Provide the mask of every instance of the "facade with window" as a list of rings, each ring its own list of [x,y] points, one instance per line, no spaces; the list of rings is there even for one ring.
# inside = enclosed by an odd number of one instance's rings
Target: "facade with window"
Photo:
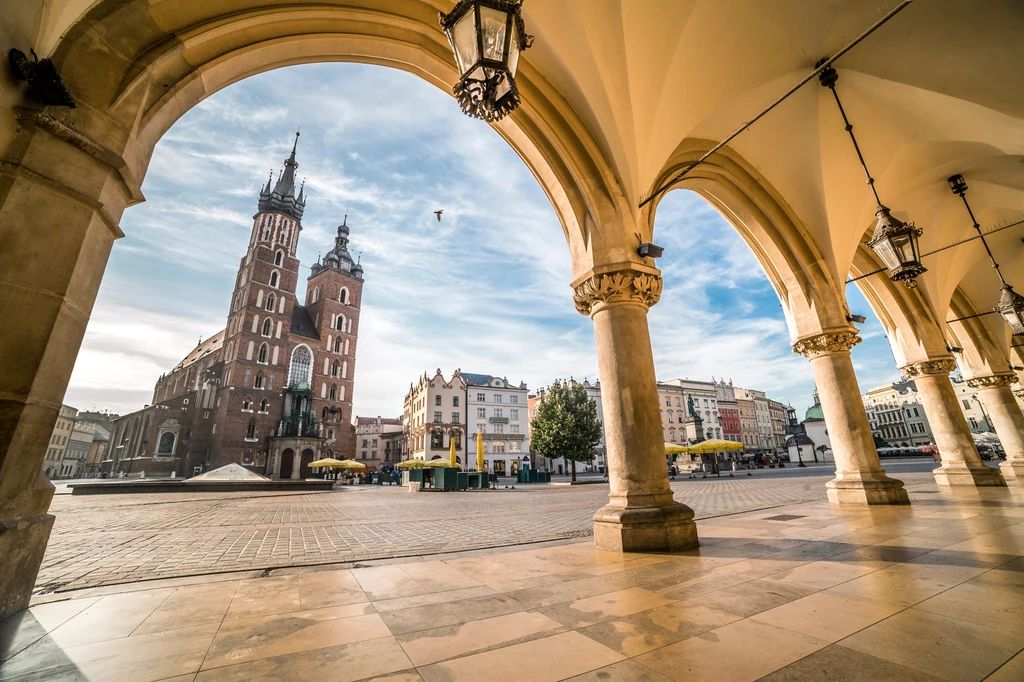
[[[296,155],[295,145],[275,183],[272,177],[260,192],[248,246],[240,262],[224,329],[198,344],[179,364],[157,380],[151,405],[114,422],[109,449],[111,475],[190,476],[234,462],[273,478],[302,478],[308,473],[308,462],[320,457],[350,458],[356,456],[352,408],[363,269],[349,254],[347,220],[338,228],[333,249],[310,268],[303,305],[296,296],[301,268],[296,255],[306,200],[303,186],[295,187]]]
[[[466,458],[466,384],[459,369],[455,370],[450,380],[445,378],[439,368],[433,377],[424,372],[411,386],[404,400],[402,421],[404,442],[403,459],[422,459],[426,461],[449,458],[451,442],[455,441],[457,462],[465,468]],[[475,463],[475,448],[472,456]]]
[[[520,468],[529,464],[532,468],[536,465],[530,452],[530,415],[529,392],[525,383],[513,384],[505,378],[484,374],[462,373],[466,385],[465,400],[467,411],[467,446],[469,469],[476,470],[476,433],[483,436],[484,454],[487,470],[493,474],[514,476],[518,474]],[[530,458],[524,462],[524,457]]]
[[[368,467],[392,466],[401,461],[401,450],[395,447],[395,435],[399,435],[398,442],[403,431],[402,418],[386,418],[378,417],[355,417],[356,453],[356,459]]]
[[[51,481],[62,477],[61,472],[64,453],[68,445],[78,412],[76,408],[63,404],[60,409],[58,418],[51,433],[51,437],[47,446],[47,451],[43,461],[42,471]]]
[[[873,434],[884,440],[890,447],[913,447],[932,444],[934,440],[922,405],[919,399],[915,383],[909,380],[903,380],[872,389],[862,397]]]
[[[672,442],[670,427],[674,429],[677,441],[697,440],[696,433],[692,433],[689,437],[685,436],[685,425],[691,399],[695,414],[701,418],[702,439],[723,438],[723,433],[718,404],[718,392],[716,383],[682,378],[657,383],[661,412],[661,419],[666,442]]]

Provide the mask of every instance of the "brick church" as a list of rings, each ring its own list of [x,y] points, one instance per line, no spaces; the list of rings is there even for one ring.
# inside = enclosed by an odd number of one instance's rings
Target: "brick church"
[[[296,188],[296,142],[275,183],[273,175],[260,193],[248,246],[239,266],[224,329],[203,341],[156,383],[151,406],[116,420],[108,458],[102,470],[114,476],[144,472],[146,476],[188,477],[235,462],[271,478],[301,478],[309,472],[308,463],[320,457],[351,458],[355,452],[352,404],[363,270],[348,252],[349,230],[346,219],[338,228],[332,249],[309,270],[304,305],[295,298],[301,267],[296,255],[306,200],[303,186]]]

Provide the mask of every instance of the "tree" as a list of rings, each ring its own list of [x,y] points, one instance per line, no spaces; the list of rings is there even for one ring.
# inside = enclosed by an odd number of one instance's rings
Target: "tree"
[[[538,405],[536,415],[531,424],[531,447],[538,456],[550,459],[562,457],[571,462],[572,480],[576,481],[576,462],[588,462],[593,460],[602,435],[602,424],[597,418],[596,405],[588,396],[585,387],[574,382],[564,383],[556,381]]]
[[[822,444],[817,446],[815,450],[822,453],[822,461],[825,461],[825,452],[829,449],[827,445]],[[815,456],[815,462],[817,462],[817,456]]]
[[[873,434],[874,444],[876,448],[882,448],[889,447],[889,443],[883,438],[877,434]]]

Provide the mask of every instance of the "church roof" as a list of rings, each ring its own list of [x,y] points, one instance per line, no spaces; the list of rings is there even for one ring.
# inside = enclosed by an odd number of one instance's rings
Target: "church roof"
[[[360,263],[355,261],[348,250],[349,237],[350,231],[347,225],[347,214],[342,225],[338,226],[334,247],[319,261],[311,267],[311,278],[326,270],[332,270],[347,274],[357,279],[362,279],[363,269]]]
[[[823,412],[820,403],[816,403],[806,410],[804,421],[823,421],[824,419]]]
[[[300,187],[298,197],[295,196],[295,172],[298,166],[296,159],[297,143],[299,136],[297,131],[294,145],[289,158],[285,160],[283,170],[279,171],[277,182],[271,190],[272,173],[267,184],[260,193],[258,205],[260,211],[281,213],[301,222],[306,201],[304,195],[304,186]]]
[[[320,338],[315,325],[306,308],[296,303],[293,307],[290,328],[290,334],[316,340]]]
[[[202,341],[184,358],[170,371],[173,372],[192,364],[204,356],[210,353],[219,351],[223,344],[225,329],[218,332],[204,341]]]
[[[470,373],[462,373],[461,375],[468,385],[488,385],[493,377],[490,375]]]

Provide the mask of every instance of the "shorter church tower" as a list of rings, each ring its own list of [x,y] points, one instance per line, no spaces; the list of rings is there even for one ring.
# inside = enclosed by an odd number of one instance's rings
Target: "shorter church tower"
[[[355,458],[355,437],[352,407],[356,357],[363,283],[363,267],[354,261],[348,249],[350,231],[346,218],[337,229],[334,248],[323,257],[322,261],[313,265],[307,282],[306,307],[318,330],[321,346],[318,356],[322,359],[313,370],[313,405],[317,409],[324,436],[335,457]]]

